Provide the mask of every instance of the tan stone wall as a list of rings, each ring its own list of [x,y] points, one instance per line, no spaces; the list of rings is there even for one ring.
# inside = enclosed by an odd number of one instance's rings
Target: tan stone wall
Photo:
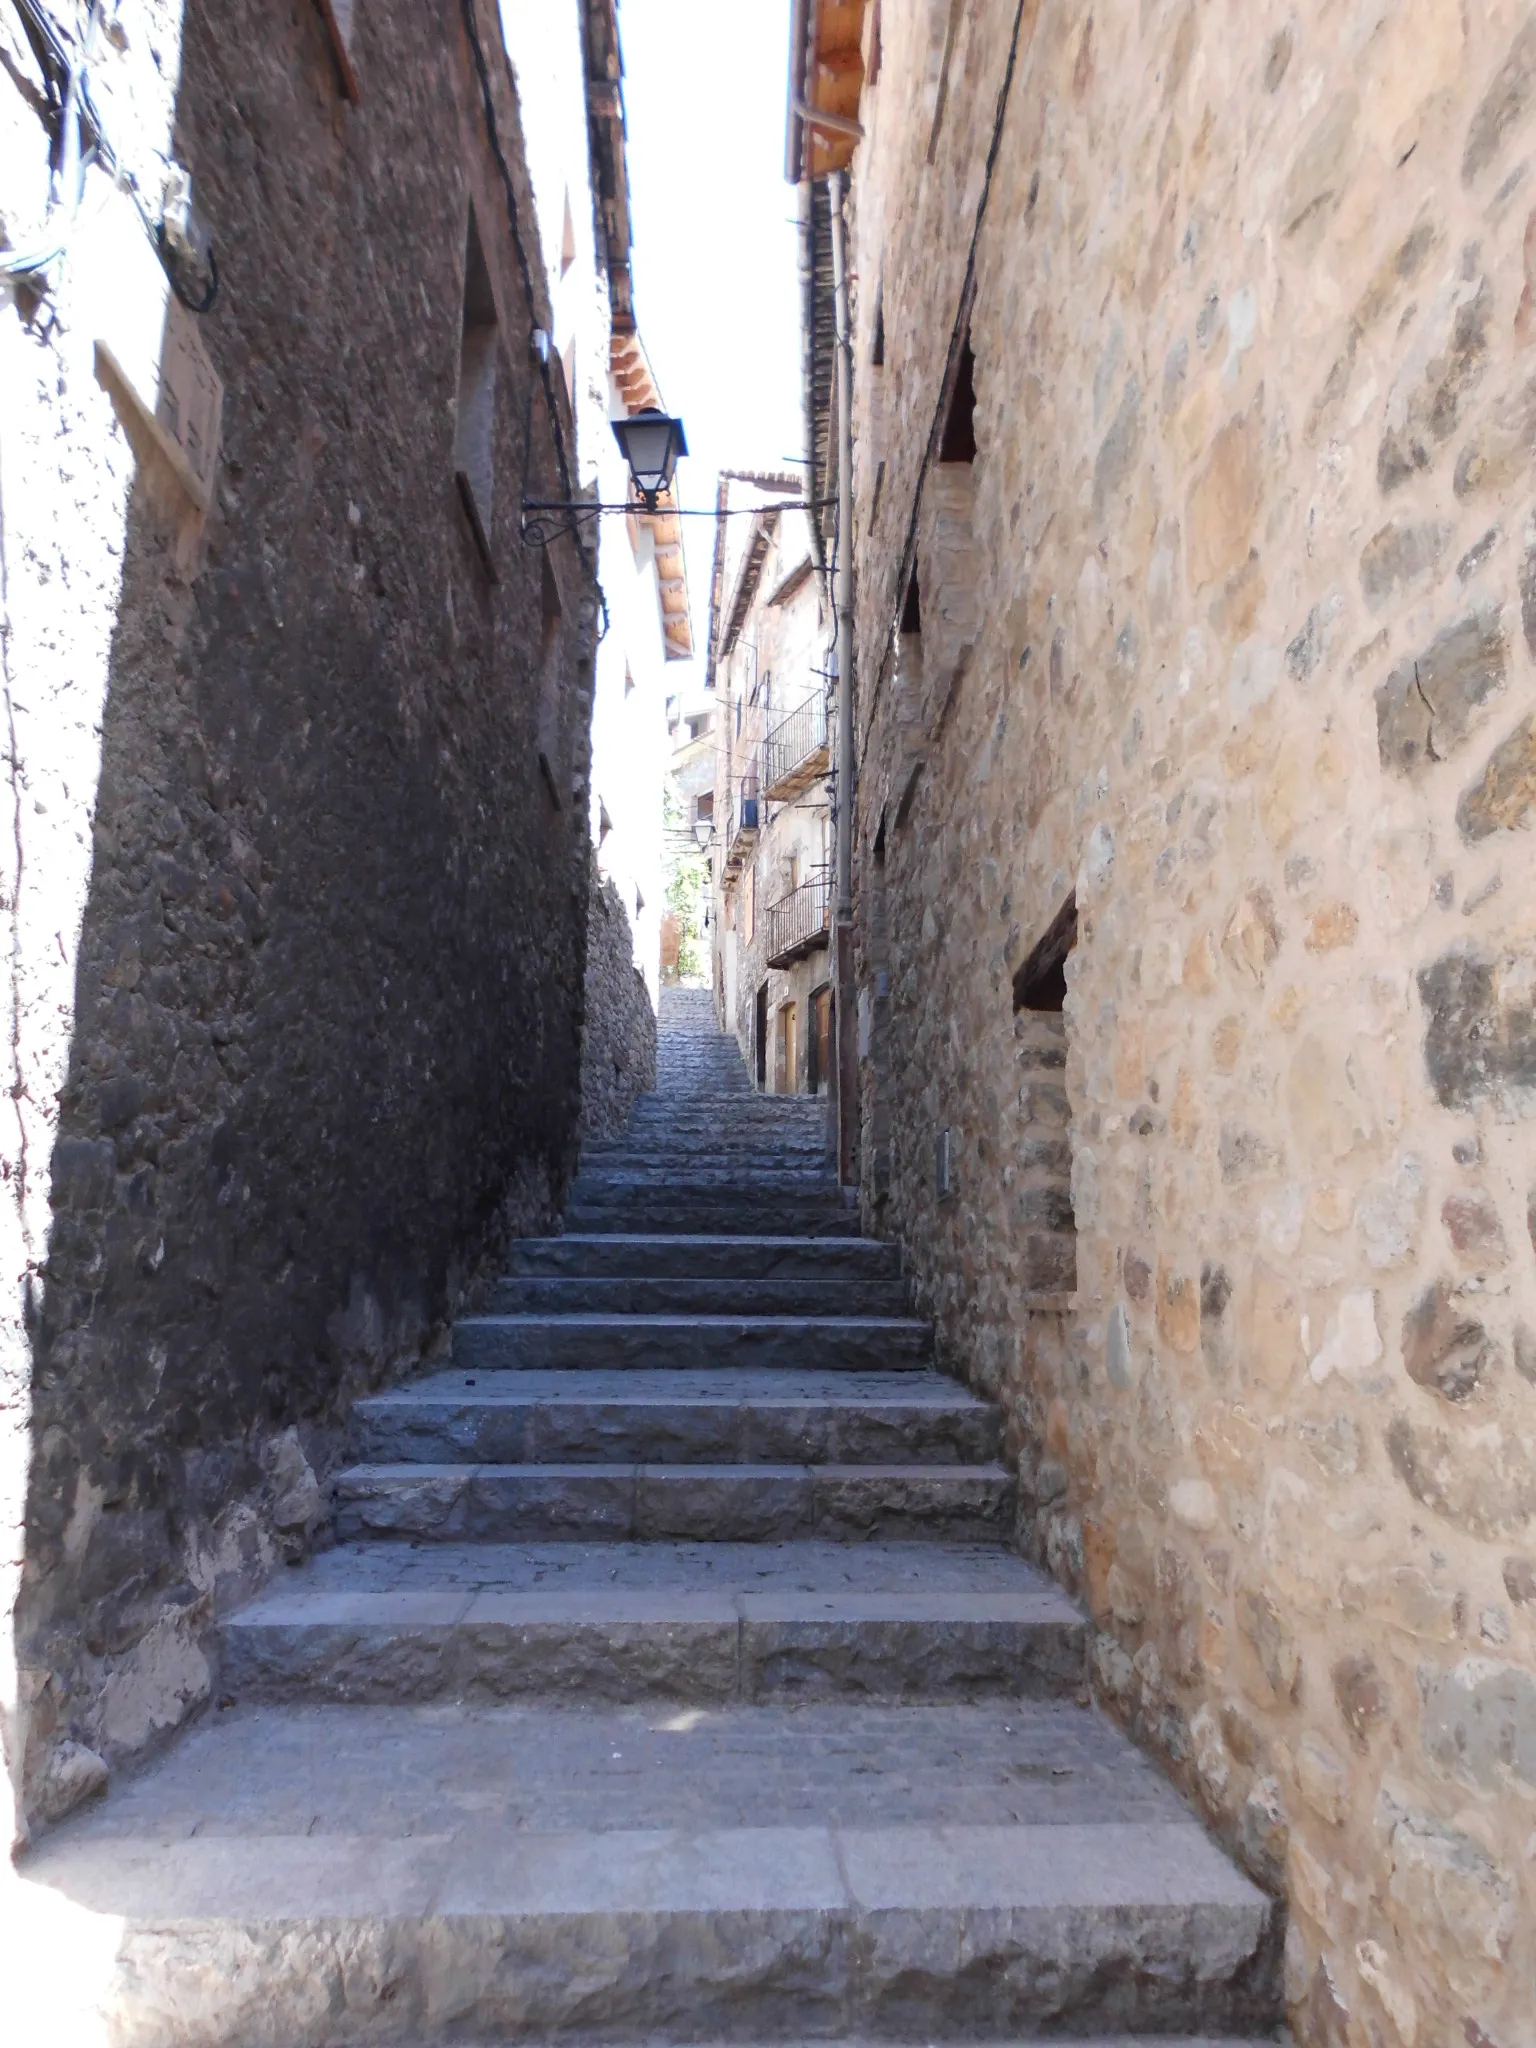
[[[948,4],[884,8],[882,53],[855,172],[861,972],[875,1022],[864,1079],[867,1215],[898,1235],[949,1359],[1007,1403],[1030,1504],[1026,1538],[1093,1606],[1103,1696],[1169,1759],[1253,1870],[1289,1892],[1292,2019],[1306,2042],[1529,2044],[1536,1968],[1536,1153],[1536,693],[1536,9],[1450,0],[1025,4],[994,168],[987,174],[1015,0],[963,3],[944,72]],[[1068,1308],[1034,1298],[1019,1193],[1029,1108],[1010,980],[1075,886],[1080,920],[1065,1015],[1078,1288]],[[984,193],[974,270],[977,458],[971,472],[924,471]],[[922,643],[896,632],[915,551]],[[934,1146],[950,1130],[953,1194],[937,1198]],[[878,292],[886,363],[868,366]]]

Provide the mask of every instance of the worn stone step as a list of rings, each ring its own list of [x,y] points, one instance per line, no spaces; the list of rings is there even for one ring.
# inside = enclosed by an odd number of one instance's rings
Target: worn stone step
[[[204,1722],[163,1758],[49,1836],[23,1859],[7,1908],[38,1931],[18,1944],[17,2008],[58,2012],[65,1994],[80,2036],[183,2048],[333,2048],[336,2042],[533,2041],[552,2037],[799,2040],[840,2035],[914,2041],[1103,2030],[1260,2032],[1278,2023],[1279,1909],[1233,1869],[1149,1766],[1096,1714],[1070,1705],[1008,1701],[987,1705],[595,1709],[237,1706]]]
[[[829,1278],[734,1278],[633,1276],[601,1278],[523,1276],[504,1278],[493,1287],[484,1306],[489,1314],[666,1314],[844,1316],[903,1317],[906,1305],[900,1280],[842,1274]]]
[[[687,1372],[559,1370],[435,1374],[409,1386],[364,1398],[354,1408],[350,1437],[354,1457],[361,1463],[549,1463],[612,1460],[634,1463],[985,1464],[1000,1456],[1002,1411],[937,1373],[858,1374],[728,1367]]]
[[[627,1464],[619,1463],[474,1464],[422,1462],[356,1465],[339,1473],[333,1483],[335,1532],[342,1541],[393,1539],[516,1542],[548,1539],[770,1542],[811,1536],[833,1541],[917,1538],[939,1541],[1004,1540],[1012,1534],[1016,1492],[1015,1476],[1002,1465]]]
[[[581,1172],[571,1184],[568,1201],[580,1205],[618,1200],[638,1194],[648,1195],[659,1189],[697,1195],[752,1198],[757,1200],[818,1198],[840,1204],[841,1196],[836,1179],[821,1166],[769,1171],[710,1163],[678,1168],[661,1163]]]
[[[832,1279],[842,1274],[863,1279],[900,1275],[898,1247],[880,1240],[846,1236],[658,1235],[614,1233],[585,1236],[577,1233],[559,1237],[517,1240],[509,1250],[509,1273],[590,1277],[682,1277],[746,1279]]]
[[[658,1698],[707,1704],[817,1698],[1075,1697],[1084,1682],[1088,1626],[1053,1583],[1007,1552],[904,1544],[848,1546],[807,1541],[775,1546],[528,1545],[343,1546],[280,1581],[221,1628],[220,1687],[240,1699],[328,1700],[342,1703],[562,1698],[599,1704]]]
[[[771,1200],[749,1194],[734,1198],[718,1193],[696,1196],[683,1192],[671,1195],[660,1190],[615,1201],[568,1204],[563,1218],[568,1229],[589,1235],[612,1231],[628,1235],[724,1235],[736,1231],[749,1236],[846,1236],[851,1219],[847,1206],[829,1199],[781,1197]]]
[[[723,1142],[701,1133],[696,1140],[671,1140],[654,1144],[624,1139],[582,1149],[581,1178],[597,1173],[629,1174],[664,1170],[691,1173],[701,1169],[730,1178],[763,1173],[813,1174],[828,1178],[827,1162],[821,1142],[787,1143],[780,1139]]]
[[[755,1131],[818,1134],[826,1129],[826,1104],[817,1098],[761,1095],[711,1097],[702,1093],[683,1100],[659,1096],[640,1096],[631,1115],[630,1130],[667,1134],[693,1131],[729,1135]]]
[[[726,1366],[825,1368],[847,1372],[916,1369],[928,1362],[932,1347],[931,1327],[918,1319],[890,1317],[737,1316],[715,1315],[485,1315],[458,1318],[452,1334],[454,1366],[466,1371],[533,1367],[674,1370]]]

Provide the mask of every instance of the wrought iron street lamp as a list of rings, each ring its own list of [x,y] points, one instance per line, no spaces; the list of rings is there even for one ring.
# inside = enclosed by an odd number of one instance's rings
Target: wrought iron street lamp
[[[629,467],[632,481],[648,512],[655,513],[660,492],[671,487],[678,459],[688,453],[682,421],[649,407],[630,416],[612,422],[613,433]]]
[[[634,496],[617,505],[592,499],[549,501],[522,498],[520,531],[527,544],[543,547],[562,535],[577,533],[582,521],[605,515],[674,513],[677,507],[660,505],[661,495],[671,489],[678,459],[688,453],[682,420],[650,408],[611,422],[615,438],[628,466]]]

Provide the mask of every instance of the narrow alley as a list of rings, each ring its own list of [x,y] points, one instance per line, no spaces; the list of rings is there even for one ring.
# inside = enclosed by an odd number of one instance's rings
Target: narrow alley
[[[1098,2048],[1536,2048],[1536,0],[0,0],[0,2048],[1013,2048],[1071,2038]]]
[[[859,1236],[821,1161],[815,1102],[756,1097],[704,991],[663,994],[656,1091],[639,1102],[631,1132],[584,1161],[565,1236],[519,1243],[490,1310],[455,1326],[452,1368],[358,1403],[351,1466],[338,1477],[337,1544],[225,1624],[221,1708],[160,1764],[46,1841],[27,1866],[31,1885],[122,1926],[111,1989],[123,2041],[322,2043],[528,2036],[943,2039],[1038,2030],[1261,2033],[1279,2016],[1275,1908],[1226,1862],[1153,1767],[1086,1702],[1083,1617],[1010,1549],[1016,1483],[998,1461],[998,1412],[933,1369],[928,1329],[906,1317],[894,1253]]]

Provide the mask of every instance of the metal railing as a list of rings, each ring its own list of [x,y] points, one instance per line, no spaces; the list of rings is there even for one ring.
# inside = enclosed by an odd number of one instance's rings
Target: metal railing
[[[734,786],[729,796],[729,821],[724,841],[726,872],[733,872],[740,867],[758,832],[760,815],[760,802],[756,777],[749,777]]]
[[[826,693],[817,691],[783,719],[766,735],[761,748],[761,779],[765,793],[779,801],[797,795],[827,771],[828,761],[828,728]]]
[[[774,968],[786,966],[828,943],[830,923],[830,874],[825,868],[767,908],[765,915],[765,945],[767,965]]]

